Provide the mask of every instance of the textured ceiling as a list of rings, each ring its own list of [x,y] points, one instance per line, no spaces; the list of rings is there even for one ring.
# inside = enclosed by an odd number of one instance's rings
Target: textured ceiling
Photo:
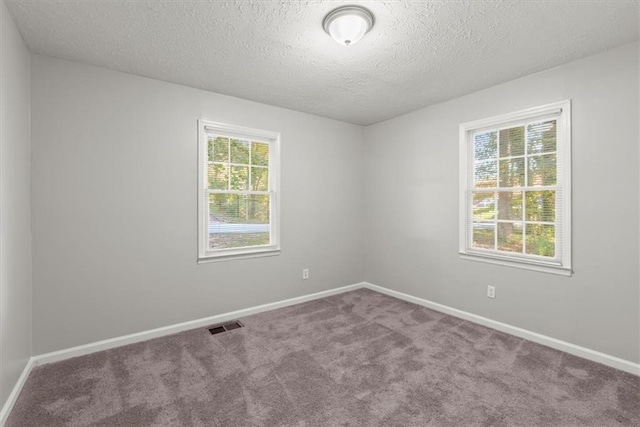
[[[196,1],[86,0],[82,1],[26,0],[4,0],[31,52],[73,60],[364,125],[373,123],[639,39],[639,3],[632,1],[379,1],[353,2],[319,1]],[[358,44],[348,47],[337,44],[322,30],[322,19],[328,12],[342,3],[361,3],[375,13],[376,25]]]

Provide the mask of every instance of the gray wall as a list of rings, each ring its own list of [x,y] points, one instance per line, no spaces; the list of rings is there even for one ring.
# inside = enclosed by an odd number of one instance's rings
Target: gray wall
[[[638,361],[638,259],[638,180],[638,44],[632,44],[365,128],[148,79],[36,55],[32,56],[32,83],[34,282],[33,311],[34,354],[38,354],[358,282],[364,280],[633,361]],[[458,228],[458,127],[460,123],[568,98],[573,99],[574,275],[570,278],[462,260],[457,256]],[[277,257],[196,265],[196,118],[282,132],[282,254]],[[487,284],[498,287],[495,301],[485,298]],[[302,267],[311,268],[311,279],[303,282],[300,277]]]
[[[38,354],[356,283],[362,280],[362,230],[363,128],[301,113],[90,66],[34,55],[32,59],[33,226],[34,290],[33,300],[34,352]],[[281,132],[282,190],[282,254],[275,257],[197,264],[197,132],[196,121],[199,117],[230,124]],[[304,267],[310,268],[311,279],[303,281],[300,277]]]
[[[632,361],[639,362],[638,273],[638,80],[638,47],[635,43],[408,114],[367,128],[365,151],[365,277],[367,281]],[[575,274],[570,278],[463,260],[458,257],[458,124],[465,122],[567,99],[573,100],[573,263]],[[485,297],[488,284],[496,285],[496,300]]]
[[[4,3],[0,2],[1,47],[0,52],[0,243],[0,408],[5,403],[31,355],[32,334],[31,329],[31,243],[30,220],[30,148],[29,87],[30,55],[12,21]]]

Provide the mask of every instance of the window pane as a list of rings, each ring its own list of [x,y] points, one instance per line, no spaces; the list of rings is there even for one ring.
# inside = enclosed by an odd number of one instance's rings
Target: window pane
[[[528,158],[528,186],[542,186],[555,185],[557,181],[556,162],[556,154],[545,154],[547,155],[532,156]]]
[[[267,166],[269,165],[269,144],[253,142],[252,145],[252,149],[251,154],[252,158],[251,163],[252,165]]]
[[[555,257],[555,225],[527,224],[526,229],[526,254],[533,254],[542,256]]]
[[[522,223],[498,223],[498,231],[497,242],[499,250],[513,252],[522,253],[523,249]]]
[[[209,159],[214,161],[221,162],[229,162],[229,139],[222,137],[216,137],[213,141],[209,138]]]
[[[214,163],[216,164],[208,164],[208,181],[210,189],[224,190],[228,189],[229,166],[225,164]]]
[[[474,138],[474,160],[482,160],[493,159],[497,157],[497,132],[493,131],[494,132],[489,132],[480,134],[476,134]]]
[[[515,128],[500,130],[499,147],[500,145],[500,157],[523,156],[525,144],[524,143],[525,135],[524,127],[517,127]]]
[[[556,151],[556,120],[547,121],[529,124],[527,127],[527,150],[528,154],[536,154]]]
[[[500,192],[498,195],[498,219],[503,220],[522,220],[522,192]]]
[[[236,190],[243,191],[248,190],[249,184],[249,166],[231,166],[231,175],[230,190]]]
[[[222,249],[262,245],[268,245],[270,241],[269,209],[270,204],[268,195],[253,195],[249,196],[233,194],[209,194],[210,213],[209,222],[209,249]]]
[[[472,246],[475,248],[491,249],[495,249],[495,223],[473,223],[473,241]]]
[[[251,167],[251,191],[268,191],[268,168],[260,167]]]
[[[497,162],[494,160],[487,161],[483,161],[475,162],[474,169],[474,182],[475,188],[495,188],[497,185]]]
[[[241,140],[231,139],[230,144],[230,162],[235,163],[249,165],[249,142]]]
[[[496,197],[496,193],[473,193],[473,217],[474,221],[491,220],[495,219]]]
[[[513,159],[500,160],[500,187],[504,188],[513,187],[519,187],[524,185],[525,166],[524,158],[517,158]]]
[[[553,222],[555,221],[555,191],[535,191],[526,193],[526,220],[530,221]]]

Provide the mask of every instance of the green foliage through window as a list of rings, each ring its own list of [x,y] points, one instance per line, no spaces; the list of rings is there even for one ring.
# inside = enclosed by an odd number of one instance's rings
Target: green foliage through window
[[[554,258],[556,247],[556,207],[557,161],[556,120],[552,119],[491,131],[483,131],[473,135],[473,183],[471,196],[473,220],[472,244],[474,248],[487,249]]]
[[[270,245],[271,204],[272,202],[269,184],[270,147],[268,143],[229,137],[209,133],[207,141],[207,161],[209,249],[226,249],[255,246]]]

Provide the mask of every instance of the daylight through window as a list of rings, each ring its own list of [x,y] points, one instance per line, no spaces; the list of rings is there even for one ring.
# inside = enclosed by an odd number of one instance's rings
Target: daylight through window
[[[200,259],[238,256],[271,254],[279,249],[277,227],[277,173],[278,134],[205,122],[201,120],[200,139],[200,198]]]
[[[569,103],[565,102],[472,123],[461,125],[461,171],[464,187],[461,191],[461,254],[468,256],[474,256],[481,260],[492,260],[530,268],[536,265],[550,269],[570,270],[570,214]]]

